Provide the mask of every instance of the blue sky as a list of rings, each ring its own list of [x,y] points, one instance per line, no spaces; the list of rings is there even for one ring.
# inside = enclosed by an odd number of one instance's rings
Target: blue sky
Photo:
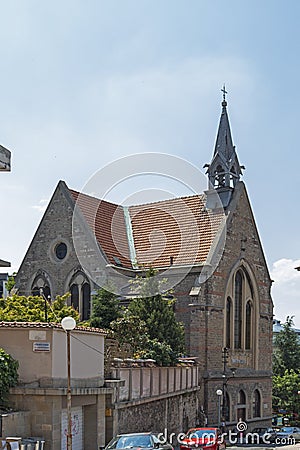
[[[295,324],[300,328],[300,274],[293,269],[300,262],[299,233],[299,179],[300,65],[299,61],[300,39],[300,3],[296,0],[283,1],[231,0],[225,2],[213,0],[165,1],[152,0],[68,1],[11,0],[0,4],[1,17],[0,40],[1,79],[0,100],[0,143],[12,151],[12,173],[0,173],[2,209],[1,232],[1,258],[12,262],[12,270],[17,270],[41,218],[43,208],[51,196],[58,181],[63,178],[71,188],[80,190],[95,172],[115,159],[136,153],[161,152],[181,157],[200,168],[211,159],[220,114],[221,88],[225,81],[228,92],[228,109],[233,137],[241,163],[247,167],[243,178],[247,186],[270,271],[274,280],[273,295],[276,316],[283,321],[287,315],[295,315]],[[110,200],[119,201],[116,191]]]

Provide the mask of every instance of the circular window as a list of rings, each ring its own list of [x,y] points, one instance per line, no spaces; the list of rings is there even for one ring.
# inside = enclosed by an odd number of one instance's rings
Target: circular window
[[[55,253],[56,257],[60,260],[62,260],[66,257],[67,251],[67,246],[66,244],[61,242],[55,248]]]

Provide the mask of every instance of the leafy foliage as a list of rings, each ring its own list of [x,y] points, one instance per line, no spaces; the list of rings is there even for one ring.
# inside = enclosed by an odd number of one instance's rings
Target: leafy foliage
[[[7,407],[7,396],[9,392],[9,388],[15,386],[18,381],[18,362],[15,360],[0,347],[0,407],[4,409]]]
[[[38,296],[28,296],[30,297],[13,295],[4,299],[0,299],[0,321],[36,322],[45,322],[45,298]],[[59,296],[51,303],[51,307],[47,303],[47,311],[48,321],[59,323],[65,316],[72,316],[78,323],[79,319],[79,313],[71,306],[66,306],[66,299],[70,295],[66,294],[63,296]]]
[[[300,413],[300,407],[299,383],[300,369],[300,344],[298,335],[293,329],[293,317],[287,317],[282,329],[275,337],[274,341],[273,364],[273,408],[284,409],[290,412]]]
[[[9,293],[15,285],[15,278],[16,272],[13,273],[13,274],[9,276],[7,281],[6,284],[6,288]]]
[[[169,365],[174,363],[180,354],[184,352],[184,326],[176,320],[174,309],[174,304],[175,300],[167,295],[160,295],[161,289],[154,270],[150,269],[147,273],[145,278],[138,277],[133,284],[133,289],[137,296],[130,303],[123,317],[112,323],[112,327],[115,332],[118,339],[131,344],[137,357],[155,359],[160,365]]]
[[[90,326],[99,328],[110,329],[111,327],[111,323],[116,320],[121,316],[121,312],[118,299],[116,295],[102,288],[97,291],[97,293],[92,300],[93,304],[92,311],[92,315],[90,321]]]
[[[145,322],[142,321],[140,317],[132,315],[129,310],[130,309],[125,309],[123,315],[111,324],[115,336],[120,344],[129,344],[135,355],[142,349],[146,347],[148,340],[148,331]]]
[[[163,366],[172,365],[176,360],[176,356],[170,345],[164,341],[160,341],[156,338],[152,339],[147,339],[146,344],[146,348],[143,349],[136,353],[136,357],[144,359],[154,359],[158,364]]]
[[[293,329],[293,317],[288,316],[285,323],[283,324],[283,328],[275,337],[274,341],[273,364],[273,371],[274,375],[284,375],[286,371],[294,370],[299,371],[300,369],[300,344],[299,339],[297,333]]]
[[[273,378],[273,407],[276,409],[284,409],[291,412],[299,413],[300,409],[300,395],[298,394],[299,390],[299,372],[292,370],[285,370],[284,375],[275,375]]]

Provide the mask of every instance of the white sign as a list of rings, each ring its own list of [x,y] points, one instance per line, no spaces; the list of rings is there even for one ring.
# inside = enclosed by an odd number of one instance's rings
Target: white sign
[[[33,345],[33,351],[36,352],[50,352],[50,342],[34,342]]]
[[[30,330],[29,333],[29,340],[38,341],[42,340],[46,340],[46,331],[34,330]]]

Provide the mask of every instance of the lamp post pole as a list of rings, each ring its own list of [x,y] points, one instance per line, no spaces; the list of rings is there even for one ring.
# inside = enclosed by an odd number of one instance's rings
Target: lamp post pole
[[[221,389],[218,389],[216,392],[218,399],[218,427],[220,427],[221,421],[221,398],[223,393]]]
[[[228,350],[225,346],[223,349],[222,355],[223,363],[223,371],[222,375],[223,383],[223,390],[222,409],[222,415],[225,422],[227,414],[225,413],[227,412],[226,409],[227,405],[226,404],[226,398],[227,378],[226,374],[227,370],[228,354]]]
[[[71,401],[72,403],[71,394],[71,375],[70,354],[70,330],[66,330],[67,336],[67,377],[68,381],[67,394],[67,416],[68,424],[67,445],[67,450],[72,450],[72,427],[71,406]]]
[[[68,424],[67,431],[67,450],[72,450],[72,423],[71,406],[72,402],[71,391],[71,353],[70,336],[70,332],[75,328],[76,324],[74,318],[70,317],[66,317],[62,320],[61,324],[67,335],[67,420]]]

